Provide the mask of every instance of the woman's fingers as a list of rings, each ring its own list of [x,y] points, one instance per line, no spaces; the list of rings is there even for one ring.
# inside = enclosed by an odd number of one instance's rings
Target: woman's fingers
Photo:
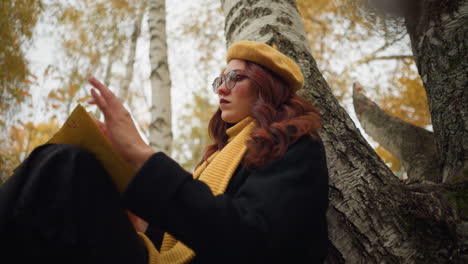
[[[92,103],[96,104],[100,109],[103,113],[106,118],[111,117],[109,113],[116,112],[120,107],[120,103],[117,99],[114,93],[104,85],[95,78],[89,78],[89,83],[95,87],[91,89],[91,94],[94,99]],[[99,91],[98,93],[96,89]]]
[[[89,78],[89,83],[95,87],[99,92],[99,93],[93,89],[91,89],[92,97],[93,95],[94,102],[90,102],[96,104],[97,104],[103,113],[105,117],[109,117],[117,112],[125,112],[126,110],[122,104],[111,90],[105,86],[95,78]]]
[[[90,84],[91,84],[97,89],[98,89],[104,99],[108,101],[115,100],[116,98],[114,94],[105,86],[95,78],[94,77],[90,77],[89,80]]]
[[[104,126],[98,122],[97,123],[100,128],[109,138],[113,146],[122,156],[125,159],[137,168],[141,167],[148,157],[154,153],[154,150],[145,143],[141,137],[131,117],[131,115],[124,106],[110,90],[94,78],[90,78],[89,81],[94,88],[91,89],[92,100],[91,103],[97,105],[104,115],[105,121]]]
[[[100,95],[97,92],[93,87],[91,90],[91,94],[93,98],[94,103],[96,104],[103,113],[106,118],[108,115],[108,106],[106,100]]]

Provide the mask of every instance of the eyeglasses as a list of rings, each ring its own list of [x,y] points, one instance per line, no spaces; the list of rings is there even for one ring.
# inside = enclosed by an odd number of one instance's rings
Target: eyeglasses
[[[230,90],[234,88],[237,82],[238,81],[249,77],[244,75],[239,74],[240,71],[231,71],[224,75],[219,75],[221,76],[215,78],[212,84],[214,94],[218,94],[219,87],[225,82],[226,84],[226,88]]]

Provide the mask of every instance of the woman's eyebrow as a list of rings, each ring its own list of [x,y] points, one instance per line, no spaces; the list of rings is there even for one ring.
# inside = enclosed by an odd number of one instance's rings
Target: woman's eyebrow
[[[244,71],[241,69],[234,69],[229,71],[233,71],[237,72]],[[222,75],[225,75],[227,73],[223,72],[227,69],[225,69],[222,71]]]

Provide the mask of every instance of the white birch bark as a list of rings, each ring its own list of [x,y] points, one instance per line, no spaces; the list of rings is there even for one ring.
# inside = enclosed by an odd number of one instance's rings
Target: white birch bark
[[[152,92],[151,121],[149,131],[149,141],[151,146],[170,155],[172,144],[171,97],[170,90],[171,84],[168,65],[168,61],[166,37],[166,27],[165,0],[151,0],[149,3],[149,15],[150,45],[151,80]]]
[[[305,30],[294,0],[276,0],[272,1],[260,0],[221,0],[225,16],[225,34],[228,46],[239,40],[255,40],[275,45],[299,64],[305,77],[305,88],[299,93],[318,107],[322,120],[322,128],[320,133],[325,145],[330,178],[329,187],[330,204],[327,216],[329,226],[330,252],[326,263],[445,263],[449,260],[461,259],[460,252],[465,246],[459,241],[466,238],[467,232],[458,232],[458,216],[446,204],[444,189],[419,185],[406,186],[396,178],[360,133],[350,117],[340,105],[317,67],[308,47]],[[457,240],[450,236],[458,236]]]

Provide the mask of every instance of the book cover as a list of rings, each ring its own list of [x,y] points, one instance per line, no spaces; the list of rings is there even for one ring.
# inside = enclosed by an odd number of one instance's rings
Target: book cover
[[[78,105],[73,111],[58,131],[47,143],[56,143],[76,145],[94,154],[95,156],[101,163],[105,169],[110,175],[119,192],[123,192],[137,170],[129,164],[119,153],[114,150],[109,140],[102,132],[91,115],[87,112],[83,106]]]

